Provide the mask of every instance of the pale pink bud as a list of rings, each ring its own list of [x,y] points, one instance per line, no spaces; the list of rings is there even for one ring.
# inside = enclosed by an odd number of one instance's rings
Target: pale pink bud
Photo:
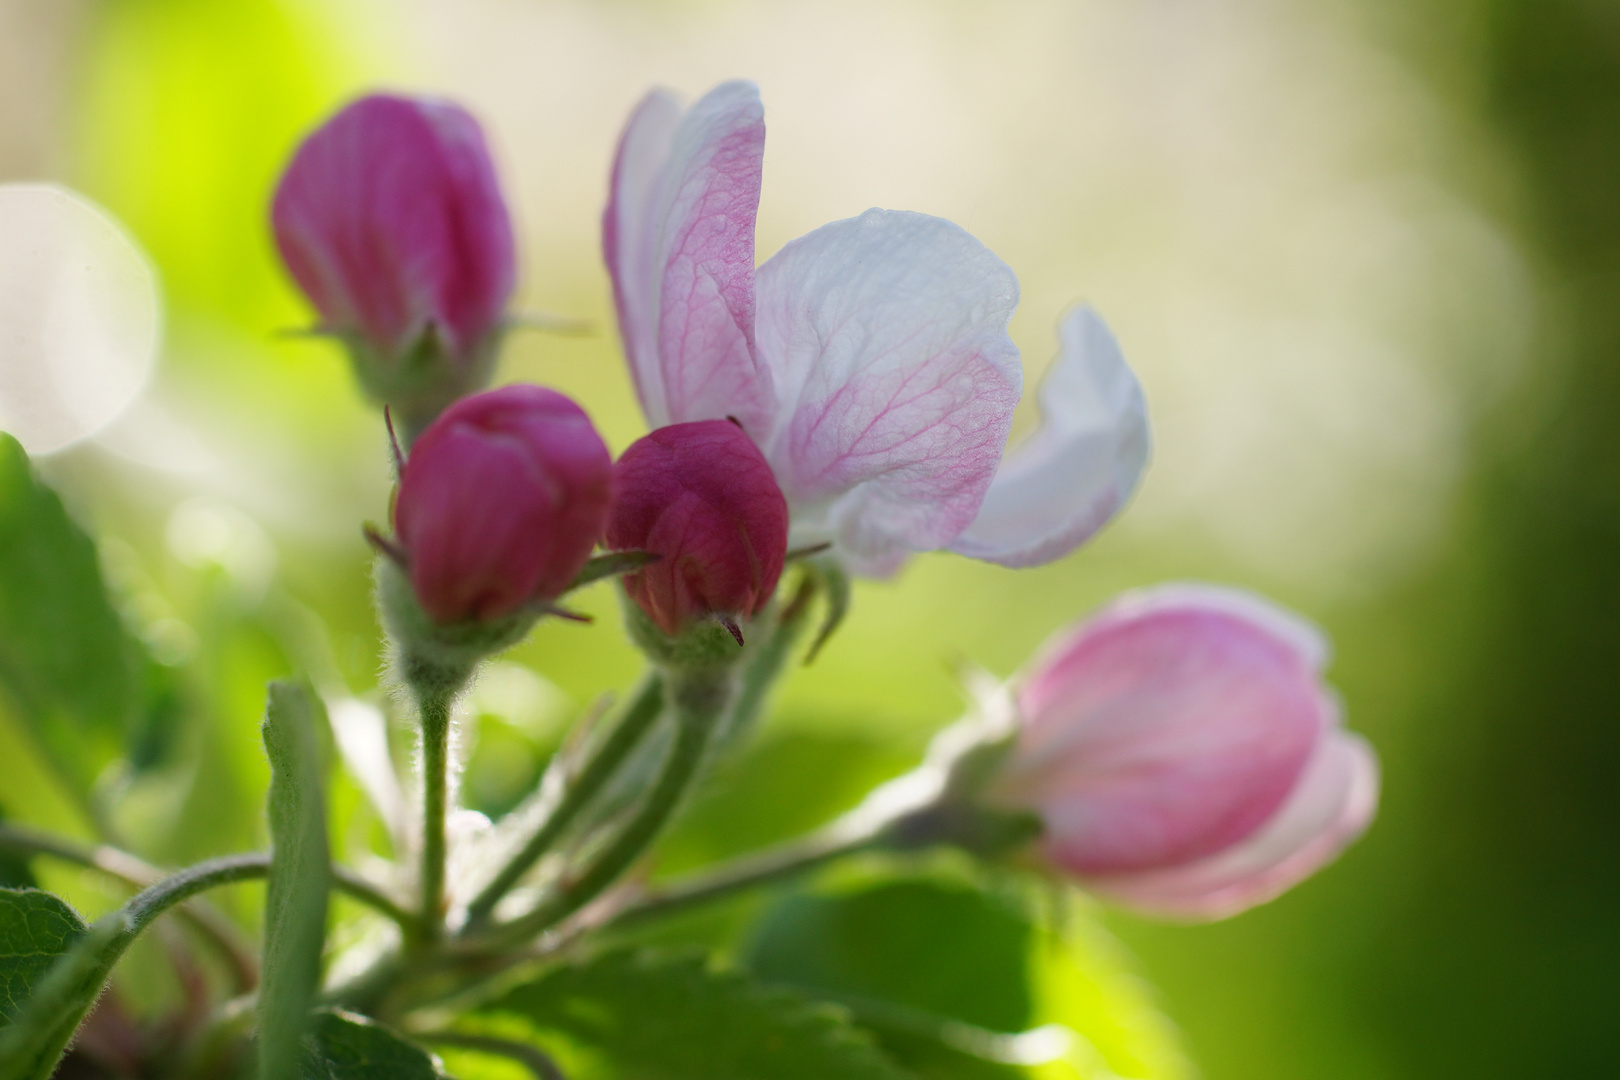
[[[550,601],[566,590],[588,559],[603,530],[612,500],[612,463],[608,451],[582,408],[559,393],[533,385],[514,385],[461,399],[439,416],[416,441],[402,471],[394,512],[395,528],[416,597],[424,610],[437,622],[492,621],[530,604]]]
[[[1045,859],[1105,897],[1149,913],[1179,918],[1220,918],[1270,899],[1323,865],[1365,829],[1377,805],[1377,763],[1367,743],[1340,728],[1337,701],[1321,680],[1326,644],[1310,625],[1250,594],[1208,587],[1172,586],[1123,598],[1091,620],[1058,636],[1040,656],[1016,695],[1021,724],[1013,753],[989,792],[993,802],[1036,812],[1044,824]]]
[[[515,255],[511,221],[478,123],[461,107],[445,101],[378,94],[353,102],[307,138],[291,160],[273,199],[272,220],[276,241],[290,272],[321,314],[323,328],[365,343],[383,370],[361,372],[370,389],[390,401],[391,380],[413,376],[396,369],[431,330],[451,365],[475,365],[500,323],[515,283]]]
[[[675,634],[697,617],[713,614],[725,617],[754,616],[771,597],[784,566],[788,527],[786,501],[763,454],[740,428],[727,421],[702,421],[659,428],[630,446],[615,465],[616,498],[606,534],[607,546],[615,550],[644,550],[659,556],[660,560],[625,578],[628,595],[664,633]]]

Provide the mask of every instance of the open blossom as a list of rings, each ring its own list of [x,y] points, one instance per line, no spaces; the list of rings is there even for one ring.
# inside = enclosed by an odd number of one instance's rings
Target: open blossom
[[[297,150],[275,193],[271,216],[276,241],[290,272],[320,313],[323,328],[365,346],[361,375],[369,391],[386,402],[442,388],[415,386],[412,380],[454,384],[439,394],[445,401],[480,384],[491,341],[497,335],[515,283],[515,245],[511,222],[482,132],[473,117],[454,103],[377,93],[350,104],[310,135]],[[424,344],[441,355],[412,358]]]
[[[1336,700],[1320,681],[1327,645],[1313,627],[1247,593],[1210,587],[1169,586],[1124,597],[1102,613],[1054,639],[1016,693],[1020,726],[1013,751],[986,795],[993,802],[1040,815],[1044,858],[1100,895],[1151,914],[1184,918],[1221,918],[1272,898],[1326,863],[1366,828],[1377,806],[1377,759],[1363,739],[1342,729]]]
[[[703,421],[661,427],[631,445],[615,465],[616,497],[606,532],[607,547],[617,550],[643,550],[659,556],[658,561],[623,579],[628,595],[665,633],[674,634],[695,619],[709,614],[732,618],[754,616],[772,596],[784,566],[788,527],[786,502],[758,447],[735,425],[726,421]]]
[[[791,507],[794,546],[829,542],[852,569],[872,575],[892,572],[913,552],[945,548],[1011,566],[1030,566],[1066,554],[1102,526],[1132,492],[1148,455],[1146,416],[1141,391],[1102,321],[1086,307],[1071,311],[1062,324],[1063,349],[1041,393],[1042,429],[1002,461],[1023,379],[1018,353],[1005,331],[1019,296],[1013,272],[974,238],[948,221],[921,214],[874,209],[801,236],[755,271],[754,237],[764,146],[763,110],[753,84],[731,81],[684,110],[670,93],[655,90],[637,107],[620,142],[604,224],[604,251],[614,284],[621,334],[644,411],[653,426],[731,416],[760,445]]]
[[[518,384],[464,398],[442,413],[416,441],[402,471],[394,512],[395,528],[418,603],[437,623],[451,624],[469,620],[488,622],[561,595],[583,567],[602,532],[612,502],[612,464],[609,452],[584,411],[567,397],[547,388]]]

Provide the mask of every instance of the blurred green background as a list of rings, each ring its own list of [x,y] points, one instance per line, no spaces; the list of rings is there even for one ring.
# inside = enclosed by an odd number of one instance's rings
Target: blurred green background
[[[1086,297],[1110,320],[1148,389],[1157,455],[1136,503],[1097,543],[1057,565],[1020,574],[941,555],[918,559],[893,582],[862,587],[853,618],[815,665],[792,676],[758,759],[777,779],[755,801],[796,795],[779,821],[697,810],[667,855],[678,866],[818,821],[907,763],[961,705],[950,668],[963,657],[1008,675],[1047,634],[1125,588],[1177,577],[1243,583],[1319,619],[1337,643],[1332,679],[1387,768],[1378,823],[1340,862],[1277,902],[1217,926],[1166,927],[1108,914],[1209,1079],[1608,1076],[1620,1058],[1620,709],[1620,154],[1620,5],[1596,0],[1131,0],[952,2],[902,0],[0,0],[0,180],[53,179],[81,190],[120,218],[156,264],[166,297],[166,350],[147,396],[108,429],[40,464],[101,542],[104,567],[155,656],[181,674],[194,723],[177,723],[156,767],[118,793],[124,830],[151,857],[173,862],[259,843],[265,768],[256,735],[265,678],[313,665],[361,696],[375,692],[379,663],[360,522],[386,517],[387,469],[380,429],[331,346],[277,335],[309,319],[271,256],[264,206],[298,135],[353,93],[380,84],[463,98],[488,124],[523,233],[525,307],[595,320],[595,335],[514,337],[500,377],[553,383],[587,405],[617,450],[642,430],[615,341],[595,236],[612,142],[630,105],[655,82],[695,95],[729,76],[761,82],[769,128],[759,254],[825,221],[884,204],[956,219],[1010,263],[1025,289],[1014,331],[1032,378],[1047,362],[1061,308]],[[498,813],[531,778],[562,720],[636,675],[606,586],[586,600],[597,626],[544,625],[479,702],[468,802]],[[87,824],[18,725],[0,715],[0,804],[11,817],[84,833]],[[94,908],[95,883],[66,874],[49,883]],[[735,772],[721,782],[745,805],[750,782]]]

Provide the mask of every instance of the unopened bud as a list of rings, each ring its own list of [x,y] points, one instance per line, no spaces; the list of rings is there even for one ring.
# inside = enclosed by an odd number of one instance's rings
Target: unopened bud
[[[582,408],[560,393],[533,385],[512,385],[466,398],[447,409],[416,441],[403,468],[393,515],[399,548],[418,604],[437,624],[488,623],[561,596],[585,564],[605,524],[612,499],[612,465],[608,451]]]
[[[677,635],[696,620],[712,616],[740,634],[736,620],[756,615],[772,597],[784,565],[788,528],[786,501],[763,454],[740,428],[728,421],[702,421],[659,428],[627,448],[615,466],[616,498],[605,536],[609,549],[645,550],[659,560],[623,579],[628,596],[663,634]]]
[[[452,400],[487,383],[504,313],[515,282],[515,245],[509,216],[480,127],[466,111],[447,101],[372,94],[348,106],[304,140],[288,167],[273,198],[272,221],[276,241],[290,272],[321,315],[321,328],[343,338],[351,349],[362,384],[371,396],[401,413],[413,435]]]
[[[1183,918],[1220,918],[1272,898],[1322,866],[1365,829],[1377,807],[1377,759],[1364,741],[1342,729],[1336,700],[1320,679],[1327,646],[1311,626],[1251,595],[1208,587],[1172,586],[1124,599],[1051,643],[1018,689],[1016,743],[983,794],[992,805],[1035,812],[1042,821],[1041,851],[1048,862],[1104,897],[1151,914]]]

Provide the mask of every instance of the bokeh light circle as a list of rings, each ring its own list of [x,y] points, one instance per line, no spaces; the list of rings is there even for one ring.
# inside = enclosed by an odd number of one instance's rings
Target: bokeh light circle
[[[13,434],[30,454],[48,454],[99,432],[137,398],[152,372],[162,329],[156,275],[144,255],[111,216],[79,196],[51,183],[0,183],[0,429]]]

